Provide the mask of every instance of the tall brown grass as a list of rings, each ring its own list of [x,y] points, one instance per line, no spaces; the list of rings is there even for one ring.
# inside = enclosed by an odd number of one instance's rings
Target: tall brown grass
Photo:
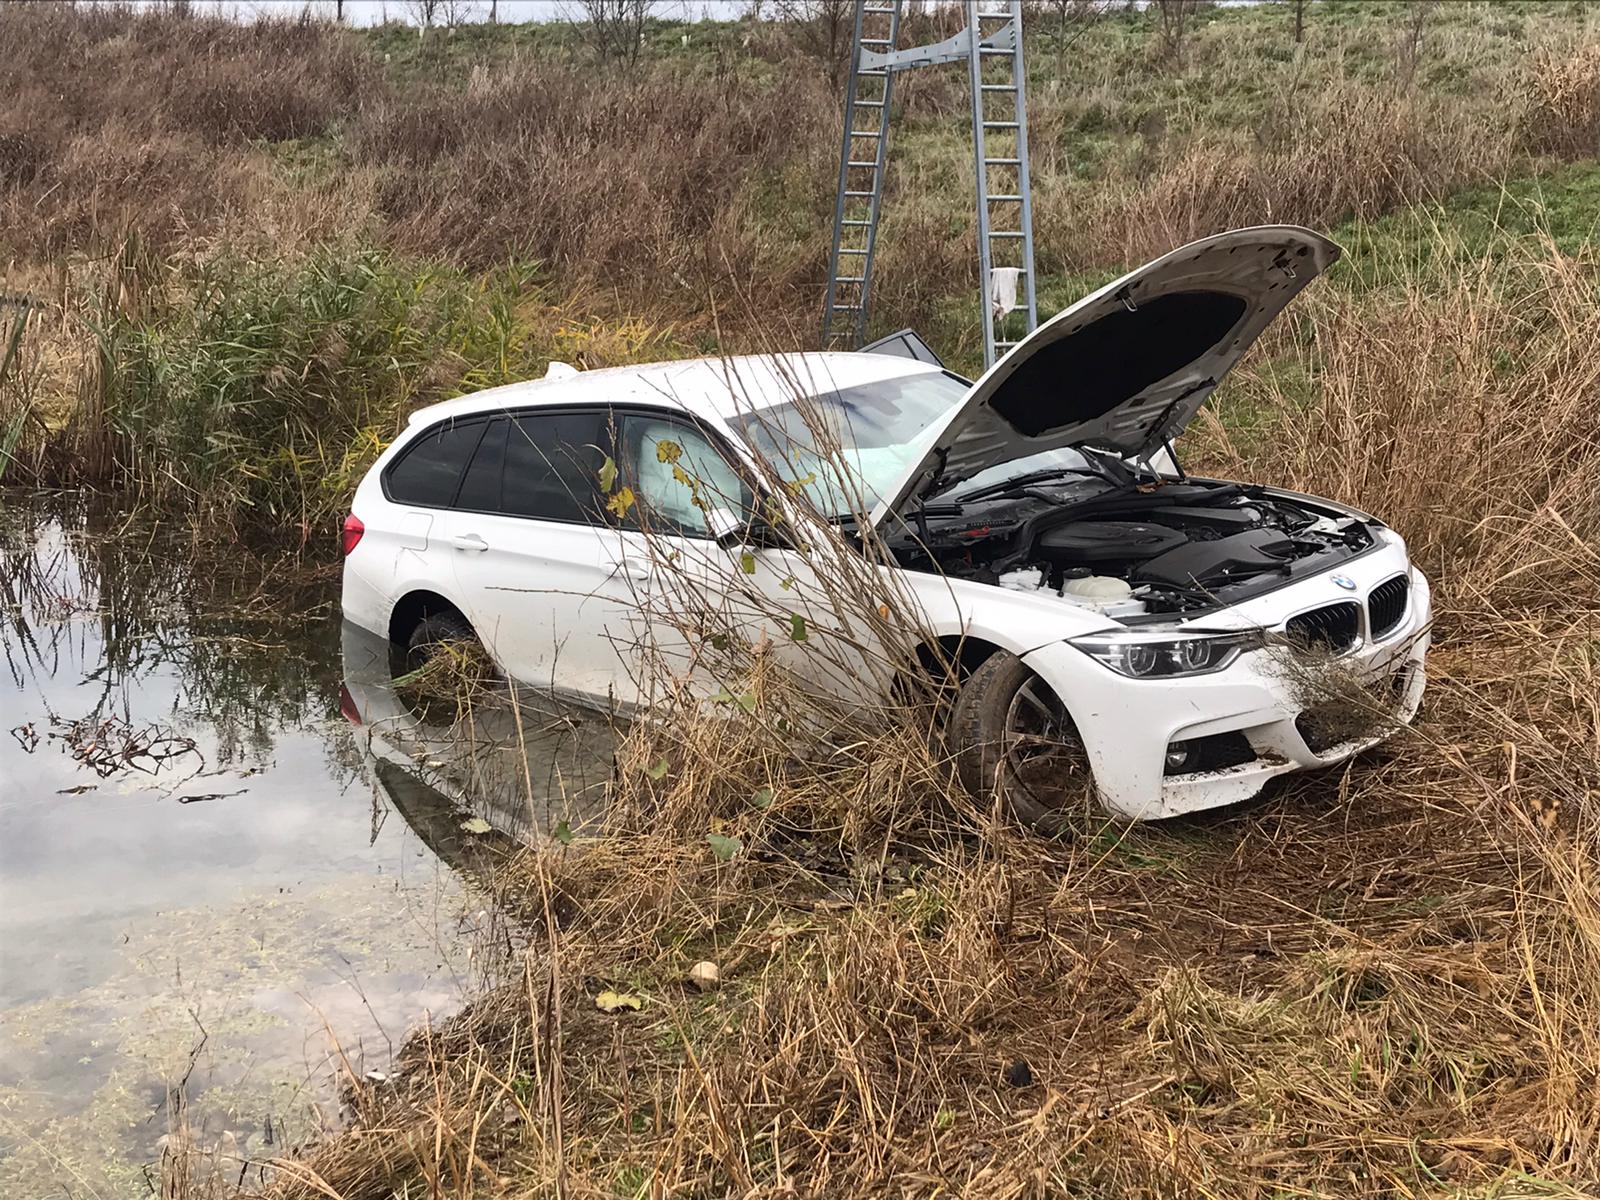
[[[631,70],[604,71],[555,49],[501,54],[410,75],[387,69],[355,32],[302,17],[250,23],[94,5],[25,4],[0,7],[0,241],[15,270],[115,248],[132,230],[160,254],[220,236],[283,255],[331,240],[381,240],[412,253],[481,267],[513,257],[541,259],[567,286],[594,286],[625,308],[713,327],[706,314],[735,288],[756,292],[763,319],[785,318],[809,330],[824,264],[837,157],[838,98],[824,64],[758,26],[700,62],[644,61]],[[1041,265],[1047,272],[1095,270],[1145,258],[1198,235],[1257,221],[1293,221],[1319,226],[1377,213],[1522,169],[1542,156],[1579,157],[1594,149],[1600,65],[1583,20],[1522,15],[1527,46],[1458,22],[1432,52],[1437,83],[1405,84],[1369,40],[1401,18],[1373,10],[1359,35],[1313,21],[1317,52],[1286,60],[1262,53],[1268,31],[1220,21],[1194,30],[1185,66],[1158,65],[1149,56],[1154,24],[1116,17],[1127,30],[1052,80],[1048,21],[1034,33],[1035,97],[1030,110]],[[948,322],[940,303],[971,284],[970,152],[958,133],[967,103],[958,72],[904,80],[878,294],[901,321]],[[949,13],[922,21],[931,38]]]

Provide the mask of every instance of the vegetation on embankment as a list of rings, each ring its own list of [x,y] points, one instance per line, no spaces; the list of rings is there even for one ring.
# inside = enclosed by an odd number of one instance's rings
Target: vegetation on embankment
[[[352,30],[299,18],[243,25],[192,15],[41,4],[0,8],[7,59],[0,80],[0,252],[5,264],[4,344],[18,343],[0,374],[0,480],[106,485],[243,524],[325,526],[364,465],[412,407],[469,386],[538,374],[553,355],[592,365],[770,344],[811,345],[819,306],[838,150],[836,64],[814,53],[803,22],[652,23],[637,62],[599,62],[577,25]],[[1267,219],[1331,226],[1547,169],[1593,150],[1600,127],[1600,50],[1590,9],[1566,3],[1415,6],[1324,1],[1307,7],[1303,42],[1294,43],[1289,5],[1194,12],[1176,40],[1153,11],[1035,19],[1028,42],[1042,308],[1053,312],[1095,281],[1202,232]],[[916,324],[961,368],[977,356],[964,75],[942,70],[907,77],[898,91],[894,152],[877,280],[877,327]],[[942,11],[908,20],[907,39],[942,36],[953,16]]]

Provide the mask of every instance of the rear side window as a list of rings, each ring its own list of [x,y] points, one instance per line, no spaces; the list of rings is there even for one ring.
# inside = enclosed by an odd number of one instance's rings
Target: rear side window
[[[607,425],[602,412],[531,414],[514,417],[508,423],[500,510],[510,515],[562,521],[598,523],[600,510],[599,475],[606,459]]]
[[[446,508],[453,503],[463,470],[485,429],[483,421],[468,423],[446,422],[432,428],[416,439],[397,462],[389,469],[386,480],[389,497],[396,502]]]
[[[497,419],[490,422],[466,472],[455,506],[460,509],[485,512],[498,512],[501,500],[502,472],[509,420]]]

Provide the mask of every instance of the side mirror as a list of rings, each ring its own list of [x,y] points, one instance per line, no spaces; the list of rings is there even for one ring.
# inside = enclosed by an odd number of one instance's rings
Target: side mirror
[[[736,539],[742,540],[745,532],[745,523],[735,511],[721,507],[709,508],[706,518],[709,532],[714,539],[721,544],[728,544]]]

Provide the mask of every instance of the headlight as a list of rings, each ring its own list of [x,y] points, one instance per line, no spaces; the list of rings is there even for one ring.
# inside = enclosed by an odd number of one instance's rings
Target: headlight
[[[1199,675],[1219,671],[1233,663],[1241,653],[1265,645],[1265,634],[1260,631],[1174,636],[1170,634],[1110,633],[1086,635],[1068,640],[1072,645],[1119,674],[1132,678],[1166,678]]]

